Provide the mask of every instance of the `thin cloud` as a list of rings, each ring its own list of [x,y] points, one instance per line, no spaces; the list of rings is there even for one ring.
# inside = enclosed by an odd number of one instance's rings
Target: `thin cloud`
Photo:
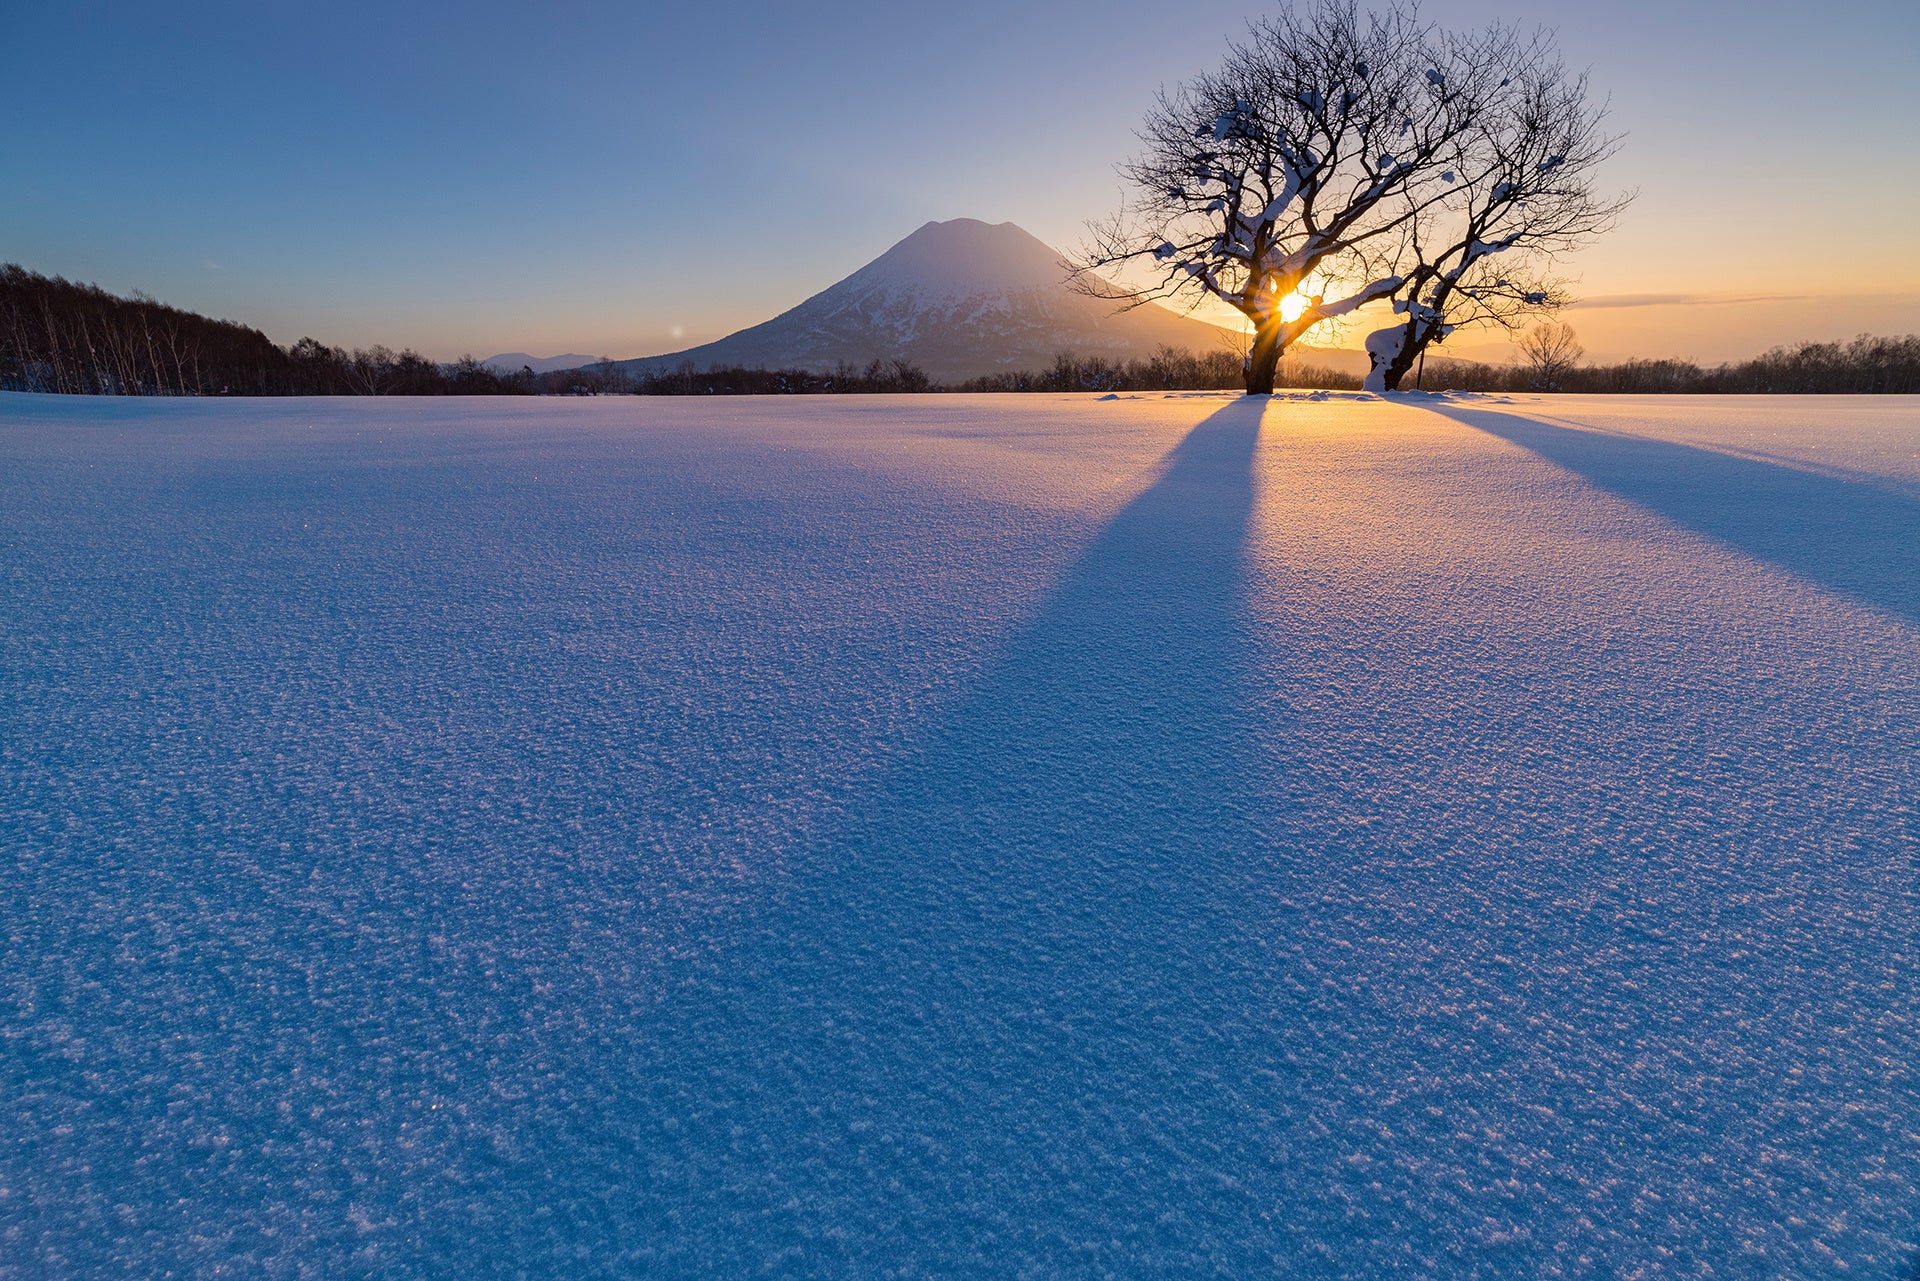
[[[1570,306],[1592,309],[1627,308],[1658,306],[1708,306],[1812,301],[1821,296],[1801,294],[1775,295],[1721,295],[1678,293],[1640,293],[1630,294],[1604,295],[1576,301]]]

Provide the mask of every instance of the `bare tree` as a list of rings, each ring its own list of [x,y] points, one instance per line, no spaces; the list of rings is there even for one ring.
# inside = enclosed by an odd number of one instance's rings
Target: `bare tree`
[[[1093,225],[1091,245],[1074,264],[1081,289],[1131,305],[1160,300],[1219,301],[1239,311],[1253,328],[1245,385],[1250,394],[1271,393],[1284,350],[1315,325],[1400,291],[1406,281],[1392,270],[1412,227],[1449,196],[1440,172],[1505,95],[1506,51],[1495,43],[1444,39],[1403,0],[1361,18],[1352,0],[1322,0],[1255,24],[1244,42],[1231,43],[1223,67],[1161,96],[1142,127],[1143,152],[1120,170],[1135,195],[1111,220]],[[1123,274],[1119,283],[1094,274],[1112,268]]]
[[[1555,258],[1610,228],[1632,196],[1600,196],[1593,188],[1594,171],[1617,148],[1617,139],[1602,132],[1605,106],[1591,102],[1585,75],[1570,75],[1553,53],[1551,36],[1542,32],[1523,42],[1495,28],[1469,39],[1497,48],[1510,67],[1502,82],[1508,93],[1459,143],[1454,162],[1441,176],[1454,192],[1409,226],[1405,289],[1393,306],[1403,319],[1370,335],[1366,342],[1373,364],[1365,387],[1376,392],[1394,390],[1426,349],[1462,326],[1492,323],[1516,330],[1526,317],[1566,303],[1565,287],[1547,274]]]
[[[1520,346],[1527,359],[1534,385],[1538,390],[1554,391],[1559,389],[1567,374],[1577,367],[1585,352],[1572,327],[1563,321],[1548,320],[1535,325],[1521,337]]]
[[[395,379],[398,359],[393,351],[383,345],[377,344],[367,349],[354,349],[341,371],[352,394],[370,396],[389,394]]]

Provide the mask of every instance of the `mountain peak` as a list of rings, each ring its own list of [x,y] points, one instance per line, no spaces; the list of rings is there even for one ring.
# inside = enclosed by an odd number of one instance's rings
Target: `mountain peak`
[[[931,220],[925,223],[912,234],[916,236],[928,233],[970,234],[978,232],[1013,232],[1025,237],[1028,233],[1012,222],[990,223],[977,219],[963,217],[947,220]]]
[[[1064,285],[1069,269],[1057,252],[1012,222],[993,224],[965,218],[926,224],[835,287],[904,286],[920,297],[968,297],[1036,290],[1050,291]]]
[[[1206,353],[1234,340],[1227,330],[1150,305],[1116,313],[1112,304],[1077,293],[1069,285],[1069,267],[1058,252],[1014,223],[959,218],[926,223],[863,267],[780,316],[700,348],[625,363],[636,371],[670,369],[689,362],[700,368],[732,365],[830,370],[842,361],[863,366],[874,359],[909,359],[943,382],[1010,370],[1043,368],[1062,352],[1119,359],[1146,357],[1165,345]]]

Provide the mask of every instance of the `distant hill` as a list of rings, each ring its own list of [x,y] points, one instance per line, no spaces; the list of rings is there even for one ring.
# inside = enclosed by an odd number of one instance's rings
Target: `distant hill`
[[[503,374],[517,373],[528,366],[537,374],[579,368],[596,363],[601,357],[578,354],[567,354],[544,358],[532,356],[523,352],[511,352],[491,356],[481,362],[483,366]]]
[[[1061,352],[1118,359],[1145,358],[1165,345],[1202,353],[1241,345],[1238,334],[1153,304],[1117,313],[1112,304],[1077,293],[1066,285],[1067,267],[1056,251],[1014,224],[958,219],[926,224],[866,266],[779,316],[711,343],[683,351],[622,362],[633,373],[663,372],[691,362],[698,369],[721,367],[831,369],[843,361],[861,367],[874,360],[901,358],[917,364],[939,381],[956,381],[981,375],[1046,367]]]

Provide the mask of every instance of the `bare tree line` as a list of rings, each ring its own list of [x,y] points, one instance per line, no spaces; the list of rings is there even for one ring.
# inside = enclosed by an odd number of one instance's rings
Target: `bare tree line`
[[[1807,342],[1775,348],[1750,360],[1707,366],[1680,360],[1634,360],[1604,365],[1582,366],[1580,341],[1569,327],[1549,321],[1522,336],[1519,363],[1492,364],[1439,357],[1427,360],[1407,376],[1405,389],[1433,391],[1746,394],[1920,394],[1920,336],[1888,337],[1862,335],[1848,342]],[[1047,368],[1001,372],[942,384],[905,360],[875,361],[863,368],[844,363],[834,371],[682,367],[637,377],[610,363],[540,377],[544,394],[721,395],[907,393],[1033,393],[1197,391],[1237,388],[1244,377],[1242,357],[1227,351],[1200,353],[1167,347],[1147,357],[1123,360],[1061,352]],[[1276,386],[1289,389],[1362,390],[1366,377],[1290,354],[1276,369]]]
[[[585,368],[547,372],[495,370],[469,355],[442,365],[410,349],[331,347],[308,336],[283,349],[256,329],[171,307],[139,293],[121,298],[98,287],[0,264],[0,390],[105,395],[496,395],[912,393],[939,389],[923,369],[903,359],[876,359],[861,367],[844,363],[833,371],[741,369],[699,370],[690,365],[663,372],[636,375],[607,358]]]
[[[254,329],[174,308],[139,294],[126,298],[8,264],[0,267],[0,390],[123,395],[609,395],[712,395],[1213,390],[1242,385],[1243,358],[1222,350],[1199,354],[1171,348],[1131,361],[1061,353],[1050,366],[941,383],[910,362],[894,358],[827,370],[693,367],[637,374],[608,359],[578,370],[498,372],[469,357],[443,365],[409,350],[337,348],[306,338],[283,350]],[[1640,360],[1596,367],[1581,367],[1578,339],[1564,326],[1532,328],[1522,340],[1527,363],[1497,366],[1435,357],[1415,366],[1411,384],[1425,390],[1751,393],[1920,393],[1920,337],[1860,337],[1848,342],[1809,342],[1775,349],[1756,359],[1710,367],[1674,360]],[[1289,356],[1276,361],[1276,386],[1358,390],[1364,378]]]
[[[269,390],[278,349],[258,331],[166,306],[140,294],[123,299],[96,287],[42,276],[14,264],[0,265],[0,387],[78,394],[200,394],[222,390],[261,392]]]
[[[1446,358],[1431,358],[1409,375],[1403,389],[1432,391],[1668,394],[1920,394],[1920,335],[1893,337],[1860,336],[1848,342],[1805,342],[1776,348],[1749,360],[1704,366],[1689,361],[1641,359],[1603,365],[1581,365],[1578,338],[1563,325],[1550,332],[1530,332],[1522,342],[1520,363],[1492,364]],[[1062,354],[1047,370],[990,375],[944,389],[955,391],[1034,392],[1195,390],[1238,388],[1244,372],[1240,358],[1217,352],[1203,357],[1169,350],[1147,360],[1120,362]],[[1290,389],[1363,390],[1365,376],[1289,357],[1277,370],[1276,386]]]
[[[1861,335],[1849,341],[1808,341],[1776,347],[1752,359],[1709,366],[1673,359],[1639,359],[1604,365],[1580,365],[1578,344],[1570,332],[1546,336],[1545,343],[1522,343],[1527,362],[1516,365],[1492,365],[1456,360],[1429,360],[1422,384],[1424,388],[1475,391],[1550,391],[1613,394],[1920,394],[1920,335],[1888,336]]]
[[[953,385],[950,390],[962,392],[1076,392],[1216,390],[1238,386],[1242,376],[1242,357],[1220,349],[1201,354],[1165,346],[1150,357],[1128,360],[1078,356],[1069,352],[1059,353],[1050,367],[1033,371],[1013,371],[982,376]],[[1289,359],[1283,369],[1282,386],[1314,386],[1347,385],[1338,371]]]
[[[469,357],[444,367],[411,350],[335,348],[307,337],[283,349],[256,329],[169,306],[138,292],[123,298],[92,285],[32,272],[14,263],[0,265],[0,389],[75,394],[156,395],[284,395],[499,394],[540,390],[533,374],[499,374]]]

